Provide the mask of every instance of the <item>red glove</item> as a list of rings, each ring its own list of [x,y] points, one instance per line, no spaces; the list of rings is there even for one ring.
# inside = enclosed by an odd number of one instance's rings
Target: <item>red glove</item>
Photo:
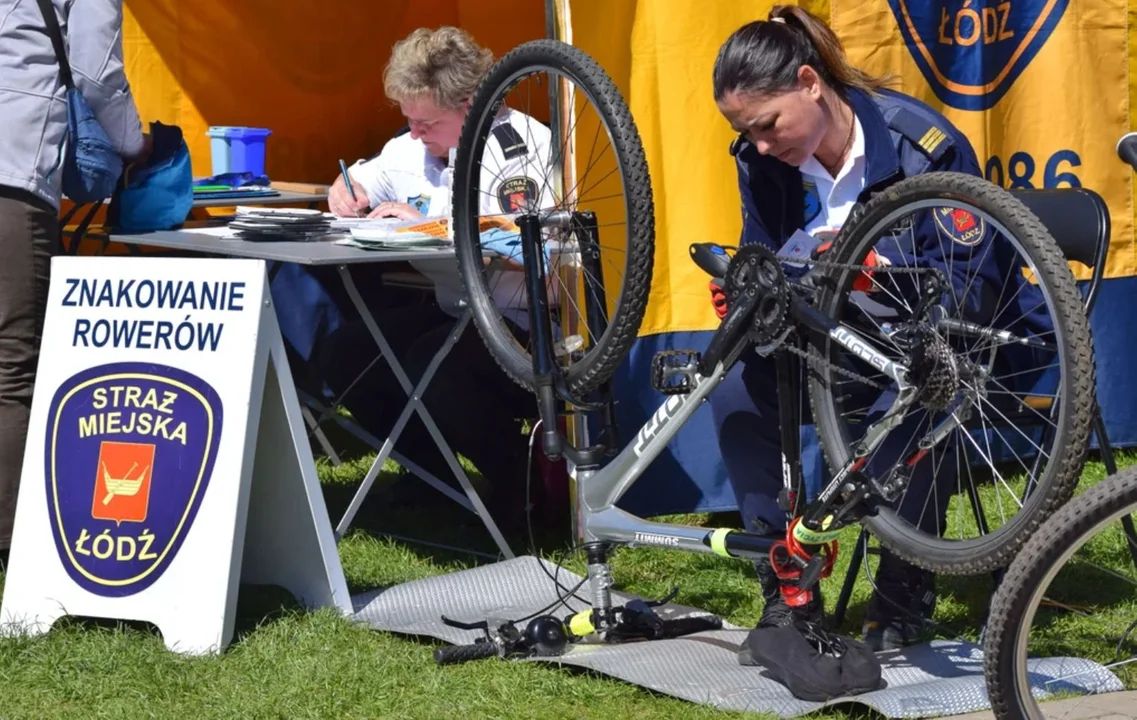
[[[853,282],[852,290],[863,292],[871,292],[875,289],[872,280],[873,271],[867,270],[861,272],[859,276]],[[877,267],[884,264],[888,264],[886,260],[883,261],[874,249],[870,249],[864,260],[859,264],[871,267]],[[832,240],[827,240],[818,245],[812,253],[813,260],[817,259],[831,248],[832,244]]]
[[[712,304],[715,310],[716,315],[720,320],[724,318],[728,311],[727,299],[721,286],[713,279],[709,284],[709,288],[711,292],[712,300]]]

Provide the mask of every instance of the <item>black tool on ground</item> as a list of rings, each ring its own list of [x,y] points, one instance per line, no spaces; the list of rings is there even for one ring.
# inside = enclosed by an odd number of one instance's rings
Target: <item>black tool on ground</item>
[[[496,656],[502,657],[538,655],[556,655],[563,651],[570,634],[562,621],[550,615],[541,615],[531,619],[522,632],[512,620],[494,621],[485,620],[473,623],[464,623],[443,616],[441,621],[450,626],[462,629],[475,630],[479,629],[485,631],[485,636],[468,645],[438,647],[434,652],[434,658],[437,664],[456,664],[472,660]]]
[[[676,586],[665,598],[652,601],[635,598],[623,606],[611,608],[602,618],[593,610],[588,609],[561,619],[547,613],[530,618],[524,630],[519,630],[515,621],[485,620],[473,623],[464,623],[443,616],[441,621],[452,627],[471,630],[484,630],[485,636],[470,644],[439,647],[433,653],[437,665],[452,664],[490,657],[548,657],[562,654],[570,644],[576,642],[602,628],[606,643],[673,638],[694,633],[722,628],[722,619],[712,614],[672,619],[663,619],[654,609],[673,600],[679,590]]]

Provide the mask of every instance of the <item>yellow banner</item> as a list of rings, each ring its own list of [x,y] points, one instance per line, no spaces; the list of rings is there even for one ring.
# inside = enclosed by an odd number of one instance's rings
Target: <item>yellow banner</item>
[[[1011,189],[1085,187],[1100,193],[1110,208],[1112,240],[1106,275],[1110,277],[1137,275],[1133,227],[1133,170],[1116,156],[1115,143],[1131,128],[1127,0],[831,0],[831,25],[843,42],[851,61],[868,72],[896,76],[895,88],[922,99],[946,115],[971,140],[988,180]],[[1080,266],[1073,266],[1082,278],[1089,276]]]
[[[599,62],[626,98],[642,138],[649,167],[655,204],[656,248],[652,292],[640,335],[714,329],[719,325],[710,302],[707,275],[690,261],[688,246],[695,241],[737,245],[741,228],[740,200],[735,164],[727,149],[735,136],[715,105],[710,77],[718,50],[734,30],[752,20],[766,18],[774,0],[736,0],[729,2],[697,0],[571,0],[572,42]],[[828,18],[828,0],[797,2],[822,18]]]

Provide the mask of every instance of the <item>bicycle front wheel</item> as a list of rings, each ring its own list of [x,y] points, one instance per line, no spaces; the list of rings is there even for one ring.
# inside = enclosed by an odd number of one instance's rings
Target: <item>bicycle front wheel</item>
[[[1137,643],[1132,638],[1137,580],[1132,564],[1137,561],[1137,546],[1118,521],[1137,513],[1137,468],[1130,468],[1099,483],[1067,504],[1048,521],[1011,564],[992,601],[984,644],[985,675],[994,714],[1001,720],[1040,720],[1048,715],[1036,696],[1051,697],[1076,692],[1106,692],[1137,686]],[[1071,648],[1076,659],[1063,658],[1050,672],[1028,667],[1030,641],[1048,657],[1057,655],[1056,647]],[[1114,629],[1122,636],[1116,641],[1103,633]],[[1079,658],[1092,658],[1105,663],[1096,667]],[[1065,707],[1052,717],[1066,717],[1071,708]]]
[[[890,360],[907,368],[907,382],[918,394],[910,404],[897,406],[898,383],[828,336],[815,343],[809,391],[820,441],[833,471],[846,466],[870,427],[896,423],[883,442],[864,458],[864,472],[875,478],[892,477],[894,498],[863,522],[894,554],[933,572],[968,575],[1005,567],[1040,524],[1072,496],[1084,463],[1093,407],[1094,370],[1089,329],[1072,271],[1041,221],[1007,191],[977,177],[956,173],[932,173],[903,180],[856,209],[824,260],[832,263],[816,303],[824,313],[858,332]],[[926,311],[925,283],[933,279],[936,272],[944,289]],[[865,277],[861,264],[872,251],[889,261]]]
[[[476,327],[495,360],[514,381],[531,391],[534,387],[533,350],[528,338],[528,299],[521,267],[524,262],[543,262],[555,356],[569,391],[579,396],[608,381],[629,352],[643,321],[651,282],[654,253],[654,214],[651,183],[639,134],[621,94],[601,67],[585,52],[559,41],[537,40],[521,45],[497,61],[473,97],[456,155],[453,205],[455,246],[460,273]],[[517,227],[501,223],[524,213],[537,216],[541,223],[540,256],[524,260]],[[503,119],[518,110],[529,119],[524,130],[502,130]],[[539,119],[552,103],[556,109],[548,119],[552,132]],[[510,139],[529,153],[518,153],[505,145]]]

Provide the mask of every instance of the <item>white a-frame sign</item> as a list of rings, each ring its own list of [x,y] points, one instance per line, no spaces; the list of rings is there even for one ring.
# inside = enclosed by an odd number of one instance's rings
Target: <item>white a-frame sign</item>
[[[157,625],[169,649],[188,654],[219,652],[230,643],[240,583],[283,586],[308,607],[333,606],[350,615],[352,607],[268,289],[265,263],[260,260],[60,257],[53,260],[49,303],[26,447],[9,567],[0,608],[0,634],[44,633],[63,615],[148,621]]]

